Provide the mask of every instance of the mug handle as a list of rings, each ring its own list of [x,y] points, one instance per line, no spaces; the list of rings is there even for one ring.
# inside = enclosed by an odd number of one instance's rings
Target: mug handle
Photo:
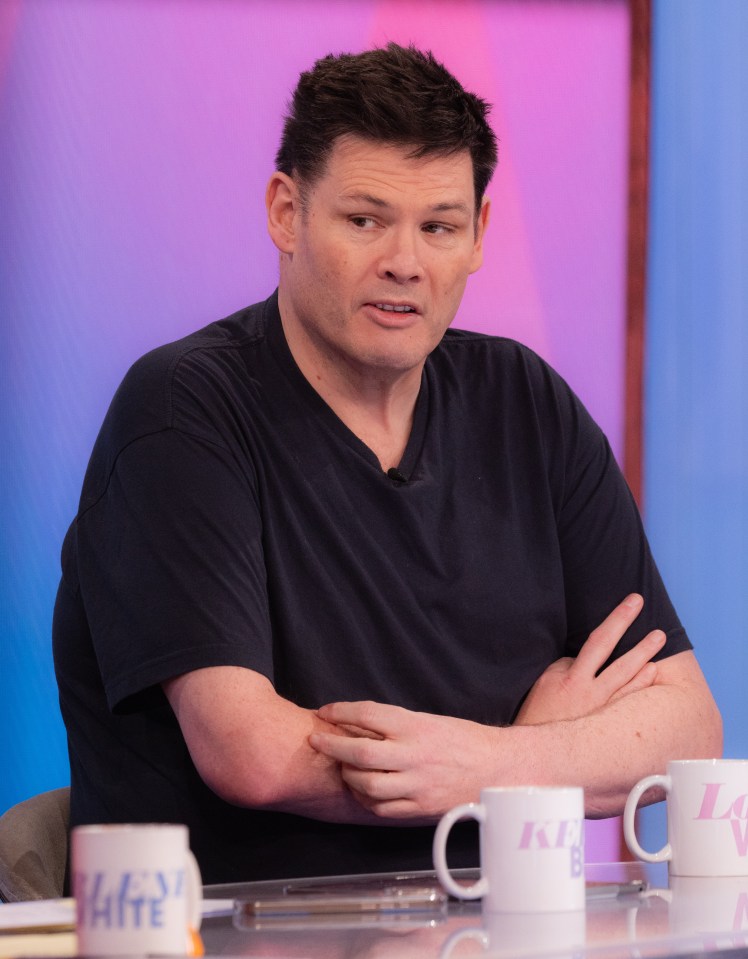
[[[487,878],[483,877],[471,886],[467,887],[457,883],[452,877],[446,861],[446,847],[448,835],[452,827],[459,819],[472,818],[482,824],[485,820],[486,811],[484,805],[480,803],[468,803],[456,807],[445,814],[440,821],[435,831],[433,845],[433,856],[435,869],[438,879],[449,894],[460,899],[475,899],[486,895],[488,891],[488,885]]]
[[[623,817],[623,828],[626,844],[633,855],[644,862],[653,863],[668,861],[672,859],[672,849],[669,842],[658,851],[654,853],[648,852],[642,848],[637,839],[635,828],[635,814],[638,803],[642,795],[646,790],[655,786],[661,786],[668,794],[672,787],[671,777],[667,775],[652,775],[641,780],[633,787],[626,801]]]

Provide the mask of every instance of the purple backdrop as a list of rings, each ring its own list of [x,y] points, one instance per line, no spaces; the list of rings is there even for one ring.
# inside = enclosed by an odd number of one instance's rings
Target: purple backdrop
[[[0,323],[0,440],[7,455],[2,502],[2,605],[0,718],[6,731],[5,775],[0,779],[0,810],[26,795],[67,781],[66,759],[49,653],[49,631],[62,535],[74,512],[88,453],[111,395],[130,362],[147,349],[267,295],[276,283],[276,256],[264,229],[263,187],[272,168],[283,108],[300,70],[328,51],[356,50],[391,39],[430,47],[470,88],[492,101],[501,153],[484,267],[472,280],[456,325],[515,336],[538,350],[572,383],[620,451],[622,438],[628,32],[626,0],[431,0],[215,0],[6,0],[0,6]],[[596,829],[596,855],[605,854],[605,830]]]

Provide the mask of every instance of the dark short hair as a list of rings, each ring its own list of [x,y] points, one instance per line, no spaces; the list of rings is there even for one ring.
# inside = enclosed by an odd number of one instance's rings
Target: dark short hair
[[[428,52],[391,43],[386,47],[355,54],[329,55],[317,61],[312,70],[302,73],[290,103],[276,160],[277,169],[310,186],[323,174],[331,150],[338,137],[352,135],[376,142],[413,147],[410,157],[445,156],[468,150],[472,160],[476,208],[479,208],[497,162],[497,140],[487,121],[490,105],[484,100],[465,90],[453,75]]]

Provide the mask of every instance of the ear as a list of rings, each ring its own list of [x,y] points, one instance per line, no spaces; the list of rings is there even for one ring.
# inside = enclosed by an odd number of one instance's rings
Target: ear
[[[483,239],[490,217],[490,213],[491,203],[489,198],[484,196],[477,218],[473,251],[469,273],[474,273],[479,269],[483,261]]]
[[[275,171],[270,179],[266,191],[267,226],[270,237],[281,253],[292,253],[295,245],[295,225],[296,217],[300,210],[300,199],[298,189],[293,179],[280,171]]]

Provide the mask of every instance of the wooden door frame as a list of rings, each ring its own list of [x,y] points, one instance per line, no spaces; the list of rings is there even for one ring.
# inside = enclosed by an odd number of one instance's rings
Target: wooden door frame
[[[645,344],[648,206],[650,109],[651,35],[651,0],[629,0],[631,41],[630,46],[629,135],[626,310],[624,416],[624,446],[623,469],[639,507],[643,508],[644,354]]]

